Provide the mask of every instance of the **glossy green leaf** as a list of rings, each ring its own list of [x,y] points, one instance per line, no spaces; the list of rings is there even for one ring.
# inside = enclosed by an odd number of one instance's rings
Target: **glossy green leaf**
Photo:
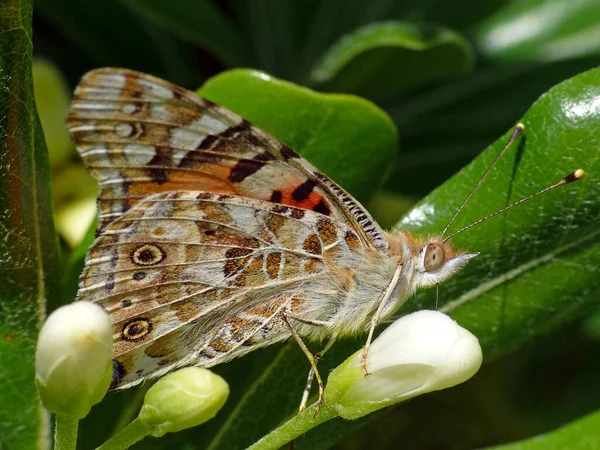
[[[212,53],[224,64],[238,66],[248,64],[250,60],[249,55],[249,50],[244,39],[235,26],[222,14],[214,3],[209,0],[170,0],[166,2],[162,0],[124,0],[129,4],[146,15],[154,22],[161,26],[171,30],[183,39],[188,40],[199,45]]]
[[[583,168],[587,173],[581,181],[545,195],[461,234],[452,240],[458,247],[481,253],[460,276],[441,286],[442,310],[449,312],[480,339],[487,361],[573,319],[597,304],[598,298],[594,293],[600,286],[598,270],[600,259],[600,223],[598,141],[595,131],[600,124],[600,70],[592,70],[561,83],[539,99],[525,115],[522,120],[526,128],[520,143],[502,160],[450,229],[455,230],[555,182],[576,169]],[[458,174],[422,201],[398,226],[419,233],[439,233],[506,141],[505,135]],[[411,304],[420,307],[431,305],[432,293],[422,291]]]
[[[567,448],[571,450],[583,450],[600,448],[600,410],[583,418],[568,424],[552,432],[522,441],[505,445],[494,447],[488,447],[500,450],[559,450]]]
[[[0,394],[0,447],[8,449],[43,449],[48,447],[48,417],[40,405],[34,383],[33,361],[38,328],[45,316],[46,301],[55,301],[58,293],[56,287],[58,263],[56,242],[53,229],[48,185],[49,181],[48,157],[34,101],[31,62],[31,31],[32,9],[31,2],[24,0],[9,0],[0,5],[0,123],[0,246],[0,376],[2,388]]]
[[[255,67],[274,75],[303,84],[307,83],[309,73],[328,50],[333,45],[343,36],[351,35],[355,30],[372,23],[397,20],[404,21],[417,21],[421,23],[442,24],[455,30],[464,30],[496,10],[498,5],[504,0],[490,0],[483,2],[475,2],[463,0],[458,2],[404,2],[385,0],[371,0],[367,2],[363,0],[292,0],[280,1],[230,0],[228,4],[236,20],[244,31],[256,55]]]
[[[567,2],[560,0],[536,0],[524,1],[514,0],[479,24],[478,23],[475,39],[480,51],[489,58],[510,61],[553,61],[600,54],[600,26],[598,22],[600,15],[600,3],[595,0],[580,0]]]
[[[412,24],[407,22],[388,22],[372,23],[340,38],[322,57],[311,73],[310,80],[324,91],[350,92],[373,98],[389,97],[401,92],[421,86],[436,80],[457,75],[471,69],[474,63],[473,54],[467,41],[458,34],[446,28]]]
[[[468,163],[482,150],[514,124],[516,119],[524,114],[537,98],[556,84],[600,64],[600,57],[573,61],[531,65],[483,66],[475,71],[443,85],[421,91],[409,98],[386,105],[386,110],[397,125],[402,141],[402,149],[385,189],[404,195],[409,195],[421,198],[452,176]]]
[[[221,74],[207,81],[198,92],[201,96],[227,107],[241,115],[249,121],[280,138],[362,201],[368,199],[380,185],[397,149],[397,136],[394,126],[385,113],[367,100],[349,95],[321,94],[269,76],[263,73],[249,70],[233,70]]]
[[[70,100],[70,94],[65,80],[62,74],[55,65],[48,61],[39,59],[33,61],[33,72],[35,101],[45,136],[51,165],[56,167],[67,162],[75,154],[75,149],[68,132],[66,125],[66,121]]]

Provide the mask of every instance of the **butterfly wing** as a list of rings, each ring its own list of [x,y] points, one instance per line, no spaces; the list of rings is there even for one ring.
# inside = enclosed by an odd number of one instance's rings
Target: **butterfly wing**
[[[148,197],[105,227],[91,248],[82,274],[78,299],[97,302],[110,314],[114,325],[115,364],[116,372],[112,388],[128,387],[146,378],[160,375],[176,367],[192,364],[210,366],[232,359],[254,349],[290,337],[279,314],[283,309],[302,315],[309,309],[302,296],[306,284],[332,286],[332,270],[339,270],[341,260],[348,261],[360,253],[360,240],[348,227],[318,213],[249,198],[194,191],[159,193]]]
[[[68,121],[71,132],[81,154],[100,186],[99,204],[100,216],[99,231],[120,217],[146,196],[160,191],[197,190],[244,196],[314,211],[353,228],[364,243],[383,251],[387,250],[387,242],[381,229],[362,206],[339,186],[284,144],[230,111],[177,86],[152,76],[124,69],[106,68],[92,71],[85,75],[76,89]]]

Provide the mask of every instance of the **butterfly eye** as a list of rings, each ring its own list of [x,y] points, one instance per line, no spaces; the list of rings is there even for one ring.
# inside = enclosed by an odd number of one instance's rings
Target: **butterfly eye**
[[[427,245],[423,263],[424,267],[427,272],[435,272],[441,269],[445,262],[446,262],[446,258],[444,250],[442,246],[435,243],[431,243]]]

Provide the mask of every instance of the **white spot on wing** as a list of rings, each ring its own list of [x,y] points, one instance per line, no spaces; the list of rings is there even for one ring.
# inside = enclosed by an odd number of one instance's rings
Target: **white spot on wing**
[[[114,73],[94,73],[94,84],[103,86],[104,87],[118,88],[120,89],[124,87],[126,83],[126,76],[122,74],[112,72]]]
[[[176,117],[172,113],[168,111],[160,104],[153,104],[150,111],[150,115],[153,119],[166,122],[172,121]]]
[[[169,100],[174,98],[174,94],[172,90],[149,81],[142,79],[137,79],[138,83],[144,90],[142,97],[150,100],[158,98],[162,100]]]
[[[136,105],[134,104],[124,104],[121,109],[122,112],[126,114],[133,114],[137,109]]]
[[[156,151],[154,147],[150,145],[138,144],[129,144],[124,147],[124,155],[128,162],[133,165],[145,165],[149,163],[156,154]]]
[[[73,102],[71,108],[75,110],[82,110],[86,111],[90,110],[95,111],[114,111],[115,107],[113,103],[86,101],[78,100]]]
[[[120,123],[115,127],[115,131],[118,136],[123,137],[127,137],[131,135],[133,130],[133,129],[131,125],[127,123]]]
[[[186,128],[175,128],[172,132],[169,142],[172,147],[182,149],[190,149],[188,150],[196,149],[203,141],[207,136],[207,135],[199,132],[190,130]],[[178,155],[180,160],[186,153],[182,153],[183,154]],[[176,161],[177,165],[180,161]]]
[[[219,134],[223,132],[229,128],[230,125],[207,114],[203,114],[200,118],[194,121],[187,126],[191,129],[202,132],[208,134]]]

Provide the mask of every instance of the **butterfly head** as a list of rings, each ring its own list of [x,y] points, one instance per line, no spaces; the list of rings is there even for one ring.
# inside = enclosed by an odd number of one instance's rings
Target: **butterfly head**
[[[473,258],[479,253],[468,253],[455,249],[450,242],[445,242],[440,238],[434,238],[423,241],[416,240],[411,242],[411,253],[413,257],[413,282],[415,288],[420,288],[433,286],[446,280],[459,271]]]
[[[390,251],[398,257],[398,261],[402,263],[407,273],[411,273],[410,280],[410,286],[415,289],[433,286],[446,280],[462,269],[471,259],[478,255],[478,253],[468,253],[457,249],[449,242],[438,236],[425,239],[418,238],[405,231],[398,231],[389,235]]]

